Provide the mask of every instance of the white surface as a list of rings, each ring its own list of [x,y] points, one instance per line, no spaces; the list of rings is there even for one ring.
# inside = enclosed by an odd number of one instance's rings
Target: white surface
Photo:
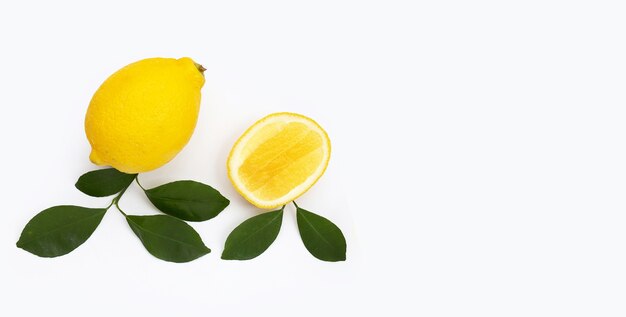
[[[302,316],[626,316],[626,152],[625,147],[626,22],[623,1],[334,1],[309,1],[131,2],[4,1],[0,6],[0,110],[3,210],[0,225],[0,316],[206,316],[211,315]],[[83,117],[92,93],[109,74],[127,63],[151,56],[192,57],[207,68],[201,115],[193,140],[171,164],[142,178],[147,185],[188,178],[212,184],[232,200],[231,206],[215,220],[194,225],[213,252],[191,264],[177,265],[151,258],[117,212],[110,211],[92,237],[72,254],[54,259],[41,259],[14,247],[22,228],[39,210],[58,204],[105,206],[110,200],[87,198],[72,187],[78,175],[94,168],[88,161],[89,148],[83,132]],[[226,154],[238,135],[256,119],[274,111],[297,111],[315,118],[331,135],[334,153],[325,176],[300,201],[302,205],[331,219],[343,229],[348,239],[348,262],[336,264],[319,262],[307,253],[299,239],[292,212],[288,213],[279,237],[266,254],[250,262],[229,262],[218,259],[229,230],[256,212],[237,195],[228,181],[224,169]],[[121,204],[137,215],[154,211],[135,187],[126,194]]]

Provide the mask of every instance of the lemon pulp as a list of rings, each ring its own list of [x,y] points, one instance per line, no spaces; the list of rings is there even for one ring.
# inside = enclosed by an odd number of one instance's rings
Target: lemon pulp
[[[261,208],[274,208],[294,200],[305,192],[320,178],[327,166],[330,155],[330,142],[326,133],[316,122],[309,118],[295,113],[274,113],[260,120],[251,127],[241,136],[232,149],[227,163],[229,178],[239,193],[251,203]]]

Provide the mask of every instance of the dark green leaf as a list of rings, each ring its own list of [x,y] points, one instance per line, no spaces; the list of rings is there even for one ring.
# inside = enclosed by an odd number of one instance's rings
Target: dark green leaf
[[[96,229],[106,212],[106,209],[95,209],[76,206],[55,206],[42,211],[30,220],[23,230],[16,246],[41,257],[55,257],[67,254],[75,249],[86,241]]]
[[[300,235],[305,246],[310,253],[317,258],[324,261],[344,261],[346,258],[346,241],[341,231],[337,226],[327,219],[311,212],[298,207],[297,210],[297,221]]]
[[[190,226],[186,223],[173,217],[165,215],[153,215],[151,216],[127,216],[126,218],[131,228],[139,238],[149,253],[162,260],[179,263],[191,261],[209,253],[210,249],[206,247],[197,232]]]
[[[101,197],[110,196],[118,193],[129,186],[137,174],[127,174],[120,172],[113,168],[108,168],[89,172],[81,176],[75,185],[80,191],[90,196],[97,197]]]
[[[163,212],[183,220],[192,221],[204,221],[212,218],[216,216],[229,205],[229,200],[223,196],[215,189],[205,184],[193,181],[188,180],[184,181],[178,181],[162,185],[145,191],[147,196],[154,206]]]
[[[248,219],[235,228],[228,237],[226,241],[223,253],[221,258],[227,260],[246,260],[254,258],[258,256],[268,249],[279,233],[282,222],[283,211],[282,209],[261,214]]]

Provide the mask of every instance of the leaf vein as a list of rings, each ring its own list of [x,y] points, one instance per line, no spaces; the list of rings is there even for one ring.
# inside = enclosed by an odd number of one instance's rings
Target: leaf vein
[[[322,241],[323,241],[334,250],[337,250],[330,242],[326,240],[322,234],[316,229],[306,217],[302,213],[302,217],[313,231],[317,234]]]
[[[244,241],[247,241],[264,229],[272,224],[279,218],[283,215],[279,214],[278,214],[266,224],[251,234],[247,237],[239,241],[239,243],[234,243],[231,245],[231,249],[233,246],[237,246],[243,244]]]
[[[162,234],[157,233],[142,226],[133,221],[133,223],[144,231],[155,236],[168,240],[190,246],[194,248],[204,250],[204,248],[195,245],[181,240],[177,240],[175,239]]]

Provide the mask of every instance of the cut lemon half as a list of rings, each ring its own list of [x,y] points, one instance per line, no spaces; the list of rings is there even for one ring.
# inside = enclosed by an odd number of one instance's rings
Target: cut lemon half
[[[313,120],[305,116],[294,113],[274,113],[263,118],[250,127],[237,141],[230,152],[227,163],[228,176],[236,189],[244,198],[257,207],[269,209],[284,205],[294,200],[306,192],[323,174],[328,164],[331,150],[330,141],[326,132]]]

